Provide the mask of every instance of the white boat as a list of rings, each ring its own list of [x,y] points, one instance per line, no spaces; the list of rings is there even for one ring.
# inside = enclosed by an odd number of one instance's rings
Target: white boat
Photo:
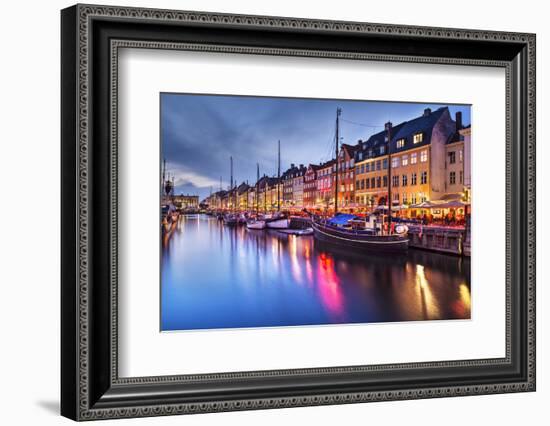
[[[265,228],[266,226],[266,222],[263,220],[250,220],[248,221],[247,221],[246,225],[248,229],[260,230]]]
[[[311,228],[306,228],[304,229],[279,229],[278,231],[287,235],[304,236],[312,235],[313,233],[313,229]]]
[[[267,228],[274,229],[288,229],[290,225],[290,219],[286,218],[280,218],[278,219],[274,219],[267,221],[266,220],[266,224]]]

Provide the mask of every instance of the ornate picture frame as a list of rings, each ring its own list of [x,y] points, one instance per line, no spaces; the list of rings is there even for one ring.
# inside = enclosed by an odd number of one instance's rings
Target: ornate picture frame
[[[76,5],[61,12],[62,88],[62,152],[62,267],[61,300],[62,340],[61,415],[78,420],[168,415],[300,406],[535,391],[535,34],[300,19],[88,5]],[[118,50],[123,47],[287,56],[456,65],[474,65],[504,68],[506,75],[506,230],[506,308],[506,356],[502,358],[415,363],[339,366],[321,368],[122,378],[118,374],[117,262],[118,250],[117,124]]]

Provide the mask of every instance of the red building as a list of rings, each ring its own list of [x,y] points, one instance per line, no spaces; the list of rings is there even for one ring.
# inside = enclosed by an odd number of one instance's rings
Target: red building
[[[342,144],[338,158],[338,209],[348,210],[355,206],[355,190],[354,186],[355,182],[354,169],[354,165],[355,151],[358,147],[346,144]]]
[[[331,160],[321,164],[317,172],[317,206],[324,209],[329,209],[334,208],[334,184],[335,168],[336,160]]]
[[[304,176],[304,189],[303,202],[305,208],[315,208],[317,199],[317,171],[319,170],[319,166],[317,165],[310,164],[307,168],[306,172]]]

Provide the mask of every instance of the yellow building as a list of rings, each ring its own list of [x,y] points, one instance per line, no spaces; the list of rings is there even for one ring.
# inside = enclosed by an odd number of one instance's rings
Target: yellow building
[[[460,136],[462,125],[460,113],[457,113],[457,120],[453,122],[447,106],[433,111],[425,109],[423,115],[395,126],[390,122],[386,123],[384,130],[372,136],[367,141],[359,141],[355,156],[355,198],[359,211],[371,211],[379,207],[388,205],[387,196],[391,184],[392,206],[400,215],[413,217],[427,213],[414,205],[427,201],[444,199],[451,190],[462,190],[460,182],[464,182],[465,172],[459,170],[458,161],[464,157],[463,140],[466,136]],[[455,157],[457,161],[450,164],[446,163]],[[453,185],[449,185],[452,179]]]

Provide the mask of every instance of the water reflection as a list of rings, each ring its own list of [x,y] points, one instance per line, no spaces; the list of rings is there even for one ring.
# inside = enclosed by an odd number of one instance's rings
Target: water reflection
[[[226,227],[211,216],[196,215],[182,218],[172,236],[162,249],[161,320],[162,330],[172,330],[378,322],[445,319],[464,319],[470,317],[470,260],[450,256],[413,250],[404,255],[389,255],[381,256],[350,253],[319,244],[311,237],[300,237],[284,235],[274,231],[250,231],[243,227],[234,228]]]

